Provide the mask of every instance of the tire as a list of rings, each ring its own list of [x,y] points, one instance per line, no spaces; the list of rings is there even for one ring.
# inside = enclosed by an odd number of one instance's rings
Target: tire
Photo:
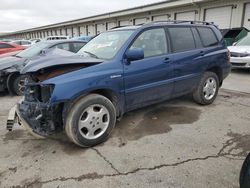
[[[219,80],[217,75],[213,72],[205,72],[200,81],[197,87],[193,93],[193,98],[196,103],[203,105],[208,105],[213,103],[217,96],[219,88]]]
[[[116,121],[116,111],[114,106],[110,100],[103,96],[96,94],[91,94],[82,98],[75,103],[70,109],[66,118],[65,131],[70,140],[76,144],[82,147],[91,147],[102,143],[107,140],[113,129],[115,125]]]
[[[250,152],[249,154],[245,160],[243,164],[242,168],[240,172],[240,188],[249,188],[250,186]]]
[[[24,87],[25,81],[27,78],[27,76],[25,75],[19,75],[16,77],[15,78],[13,82],[13,86],[12,84],[13,91],[16,95],[21,96],[24,94]]]

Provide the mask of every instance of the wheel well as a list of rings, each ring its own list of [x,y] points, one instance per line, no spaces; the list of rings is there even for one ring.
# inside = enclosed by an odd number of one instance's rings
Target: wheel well
[[[98,89],[100,90],[96,90],[89,93],[96,94],[98,94],[103,96],[109,99],[113,104],[115,106],[117,117],[120,117],[122,114],[121,109],[119,107],[119,103],[117,95],[112,90],[106,89]]]
[[[218,76],[220,85],[221,87],[223,80],[223,76],[222,69],[218,67],[213,67],[207,70],[208,71],[213,72]]]

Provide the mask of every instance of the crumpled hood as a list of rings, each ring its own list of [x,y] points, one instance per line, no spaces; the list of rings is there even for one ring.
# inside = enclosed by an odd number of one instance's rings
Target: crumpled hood
[[[229,46],[228,48],[230,52],[239,53],[246,54],[246,53],[250,54],[250,46]]]
[[[73,55],[69,56],[48,56],[44,58],[36,60],[32,60],[21,70],[21,74],[23,74],[35,72],[46,68],[58,66],[80,64],[98,64],[103,62],[104,60],[89,57],[85,57],[78,55]]]
[[[24,58],[21,58],[13,56],[8,56],[10,57],[6,57],[0,58],[0,71],[11,67],[18,67],[23,65],[28,59]]]

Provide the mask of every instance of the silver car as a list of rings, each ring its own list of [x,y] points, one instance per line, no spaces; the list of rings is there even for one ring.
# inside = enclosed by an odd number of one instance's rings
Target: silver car
[[[250,34],[248,34],[248,35],[238,42],[233,46],[229,46],[228,48],[231,54],[230,62],[231,62],[233,68],[250,68]]]

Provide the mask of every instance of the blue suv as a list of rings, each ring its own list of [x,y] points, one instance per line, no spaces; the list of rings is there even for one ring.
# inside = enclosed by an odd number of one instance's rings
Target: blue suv
[[[31,82],[27,83],[24,100],[17,105],[16,111],[21,121],[34,135],[49,136],[64,130],[72,142],[83,147],[90,147],[102,143],[108,138],[118,119],[126,112],[156,103],[191,93],[193,94],[194,101],[202,105],[209,105],[215,100],[219,88],[231,69],[229,54],[219,29],[211,23],[186,21],[171,21],[167,22],[155,22],[139,26],[120,27],[100,34],[83,47],[76,56],[48,57],[40,61],[32,61],[20,72],[30,76]],[[9,121],[8,127],[11,129],[11,122]]]

